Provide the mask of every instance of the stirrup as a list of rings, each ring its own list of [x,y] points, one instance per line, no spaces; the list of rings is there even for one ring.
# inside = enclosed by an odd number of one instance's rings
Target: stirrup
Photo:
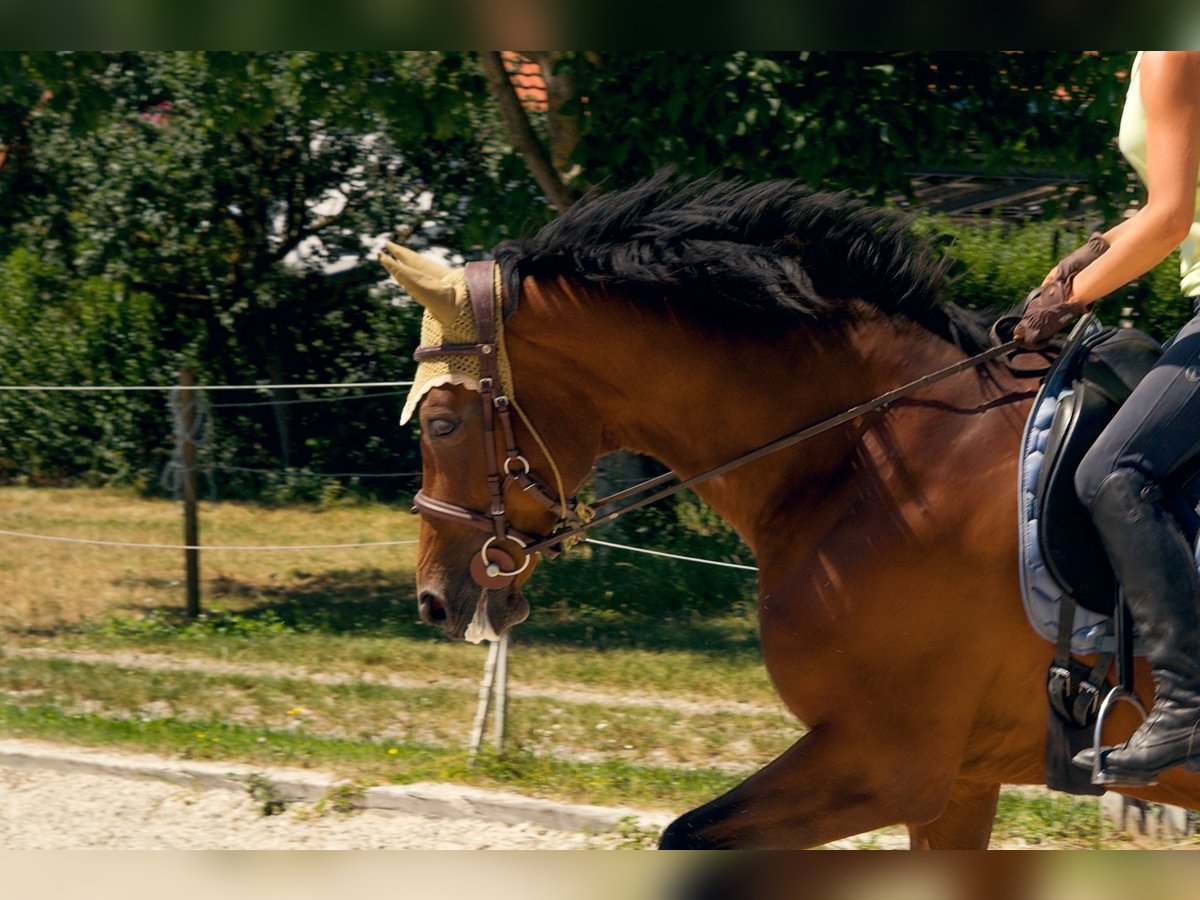
[[[1119,684],[1110,689],[1100,706],[1094,727],[1093,758],[1091,781],[1092,785],[1122,785],[1133,786],[1133,782],[1122,779],[1102,766],[1106,755],[1102,748],[1102,728],[1108,713],[1117,702],[1125,702],[1134,706],[1139,712],[1143,723],[1147,717],[1147,712],[1142,702],[1136,693]],[[1139,786],[1146,786],[1156,784],[1156,776],[1151,776],[1149,781],[1141,782]]]
[[[1131,703],[1138,711],[1144,724],[1147,718],[1147,710],[1134,689],[1133,665],[1134,661],[1134,628],[1132,619],[1122,590],[1118,587],[1116,594],[1113,620],[1116,639],[1116,655],[1117,670],[1115,684],[1106,694],[1099,708],[1093,731],[1093,754],[1091,780],[1092,785],[1132,785],[1131,781],[1124,781],[1103,767],[1105,756],[1102,746],[1102,731],[1107,715],[1118,702]],[[1156,784],[1156,776],[1151,776],[1148,782],[1140,782],[1141,786]],[[1083,319],[1087,320],[1091,314],[1085,314]]]

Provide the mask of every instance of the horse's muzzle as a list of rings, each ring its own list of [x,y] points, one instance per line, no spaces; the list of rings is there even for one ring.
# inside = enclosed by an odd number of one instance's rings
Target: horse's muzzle
[[[468,581],[464,581],[460,590],[446,597],[434,589],[421,589],[418,595],[418,613],[422,622],[439,627],[445,636],[453,640],[466,640],[477,643],[483,640],[495,640],[507,630],[525,620],[531,611],[528,602],[519,590],[502,588],[494,590],[479,587]]]

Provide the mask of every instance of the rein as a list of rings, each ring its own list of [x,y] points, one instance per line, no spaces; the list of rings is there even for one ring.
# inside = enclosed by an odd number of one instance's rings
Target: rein
[[[553,558],[572,542],[586,538],[586,532],[602,524],[813,437],[863,415],[881,409],[910,394],[1022,347],[1020,340],[1011,340],[917,379],[814,424],[795,431],[712,468],[596,517],[592,510],[650,491],[679,477],[670,471],[594,501],[591,507],[553,498],[516,447],[510,419],[511,400],[504,395],[499,375],[495,323],[496,293],[493,262],[473,262],[466,265],[467,289],[475,314],[477,343],[418,348],[413,357],[418,360],[434,355],[473,354],[479,358],[485,441],[505,456],[502,470],[496,463],[498,452],[488,452],[488,483],[492,501],[487,514],[431,498],[419,490],[414,499],[414,512],[465,524],[492,533],[472,563],[471,572],[477,583],[486,588],[503,588],[527,568],[534,553]],[[512,528],[507,521],[503,498],[506,488],[515,483],[558,516],[561,524],[546,536],[532,537]]]

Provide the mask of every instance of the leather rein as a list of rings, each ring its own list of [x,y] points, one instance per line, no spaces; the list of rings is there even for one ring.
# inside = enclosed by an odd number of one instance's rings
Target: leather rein
[[[496,323],[497,295],[494,261],[466,263],[465,278],[476,327],[476,343],[421,346],[413,353],[416,361],[435,356],[475,355],[481,369],[480,392],[490,500],[488,511],[482,512],[430,497],[419,489],[414,498],[413,511],[431,518],[467,525],[490,535],[472,561],[470,574],[481,587],[499,590],[527,569],[534,554],[551,559],[599,525],[813,437],[870,412],[884,408],[907,395],[1020,348],[1021,341],[1010,340],[920,378],[748,452],[725,463],[683,480],[670,471],[599,499],[588,505],[555,497],[516,446],[512,421],[513,401],[506,395],[501,378]],[[547,536],[531,536],[511,526],[508,521],[504,498],[508,488],[516,486],[558,517],[559,523]],[[660,487],[632,502],[598,516],[592,511]]]

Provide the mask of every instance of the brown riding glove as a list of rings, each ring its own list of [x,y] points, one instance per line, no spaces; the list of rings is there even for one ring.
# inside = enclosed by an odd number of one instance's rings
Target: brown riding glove
[[[1073,251],[1061,260],[1056,267],[1057,272],[1053,280],[1062,281],[1069,286],[1076,275],[1106,252],[1109,248],[1109,244],[1099,232],[1093,232],[1086,244]]]
[[[1072,284],[1076,275],[1106,252],[1110,247],[1101,234],[1093,233],[1086,244],[1071,253],[1058,263],[1050,280],[1032,293],[1026,301],[1021,318],[1012,335],[1030,349],[1038,349],[1047,345],[1053,337],[1084,313],[1090,310],[1091,304],[1082,304],[1070,299]]]

